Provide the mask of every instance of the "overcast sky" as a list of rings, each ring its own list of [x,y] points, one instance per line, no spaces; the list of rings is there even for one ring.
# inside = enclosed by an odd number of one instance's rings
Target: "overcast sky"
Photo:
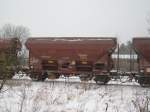
[[[118,40],[123,42],[136,36],[148,36],[147,28],[150,26],[147,22],[148,14],[150,15],[150,0],[0,0],[0,27],[7,23],[11,23],[17,25],[23,25],[29,28],[32,36],[89,36],[116,36],[120,39]]]

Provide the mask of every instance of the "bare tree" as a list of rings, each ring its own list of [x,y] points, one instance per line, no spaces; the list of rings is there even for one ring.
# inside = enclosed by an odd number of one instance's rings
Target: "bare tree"
[[[149,14],[147,18],[147,22],[149,26],[148,28],[148,32],[150,35],[150,11]]]
[[[29,36],[30,32],[29,34],[29,29],[23,26],[16,26],[11,24],[7,24],[3,26],[0,30],[0,38],[6,38],[7,41],[7,38],[12,38],[12,42],[10,47],[6,49],[0,49],[0,57],[1,61],[0,66],[0,74],[2,81],[0,83],[0,93],[6,81],[6,79],[12,75],[10,71],[10,69],[14,68],[14,65],[16,69],[17,67],[15,66],[18,66],[21,62],[23,58],[24,60],[24,55],[25,55],[23,51],[24,51],[24,47],[21,51],[21,43],[24,43],[25,38]],[[18,50],[18,45],[20,46]],[[20,56],[19,54],[20,52]]]
[[[30,33],[28,28],[27,28],[23,26],[17,26],[10,24],[6,24],[1,28],[0,32],[0,36],[3,38],[9,38],[7,37],[11,38],[15,38],[14,37],[21,39],[19,40],[22,40],[29,36]]]
[[[130,53],[132,49],[132,53],[135,54],[135,53],[132,48],[132,42],[130,41],[125,42],[127,43],[122,43],[120,46],[120,54],[130,54]]]
[[[24,44],[26,39],[30,34],[29,29],[25,27],[20,25],[18,26],[17,26],[10,24],[5,24],[0,30],[0,37],[5,38],[14,38],[14,37],[19,39],[19,40],[22,44],[22,50],[21,50],[19,58],[20,58],[20,61],[23,61],[23,59],[26,53],[26,48],[25,50]]]

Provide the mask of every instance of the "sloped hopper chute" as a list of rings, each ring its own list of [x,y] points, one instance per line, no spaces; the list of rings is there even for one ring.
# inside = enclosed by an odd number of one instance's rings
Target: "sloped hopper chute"
[[[150,38],[133,38],[133,46],[136,52],[139,56],[143,58],[150,63]]]

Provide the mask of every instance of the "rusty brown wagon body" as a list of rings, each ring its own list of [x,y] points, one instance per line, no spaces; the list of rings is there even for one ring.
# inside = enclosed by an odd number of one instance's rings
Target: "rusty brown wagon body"
[[[141,85],[144,84],[150,84],[150,38],[146,37],[145,38],[143,37],[135,37],[137,38],[133,38],[133,47],[135,51],[138,55],[138,66],[139,74],[138,78],[139,82]]]
[[[81,79],[82,80],[86,80],[93,77],[94,76],[106,76],[112,68],[113,64],[111,57],[111,55],[115,49],[116,47],[116,38],[111,38],[85,37],[68,37],[44,38],[40,37],[42,38],[29,38],[26,42],[26,46],[29,51],[29,65],[32,72],[33,77],[38,77],[46,71],[48,74],[50,79],[52,75],[56,78],[60,76],[62,74],[66,76],[75,75],[79,75]]]

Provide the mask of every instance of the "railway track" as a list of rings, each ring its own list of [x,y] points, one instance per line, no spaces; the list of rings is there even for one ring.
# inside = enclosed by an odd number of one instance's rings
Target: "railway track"
[[[103,85],[104,84],[100,85],[99,85],[94,82],[87,82],[75,81],[71,81],[67,80],[63,81],[52,80],[44,81],[35,81],[24,79],[10,79],[12,80],[7,80],[6,84],[8,85],[15,86],[19,86],[23,84],[29,84],[29,85],[34,83],[35,84],[39,84],[41,83],[46,84],[50,84],[55,86],[56,85],[65,85],[70,86],[68,85],[73,86],[71,85],[80,86],[87,86],[97,88],[104,86],[114,86],[118,87],[116,86],[123,87],[127,87],[125,86],[132,87],[141,87],[140,85],[134,82],[126,83],[116,82],[118,81],[114,82],[116,81],[112,82],[107,83],[109,84]]]

